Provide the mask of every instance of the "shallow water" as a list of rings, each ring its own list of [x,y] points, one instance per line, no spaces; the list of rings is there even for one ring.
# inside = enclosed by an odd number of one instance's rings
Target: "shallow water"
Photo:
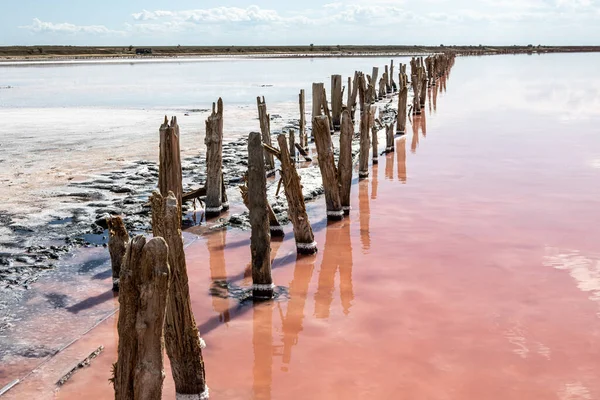
[[[328,225],[324,220],[324,198],[310,204],[309,210],[320,252],[314,257],[296,257],[290,225],[284,242],[272,244],[274,282],[289,289],[290,300],[239,306],[236,300],[211,297],[208,293],[212,281],[226,279],[232,284],[249,286],[249,233],[233,230],[208,233],[202,226],[187,233],[202,235],[187,250],[193,308],[201,332],[209,347],[204,351],[208,383],[214,398],[235,399],[423,398],[436,399],[592,399],[600,397],[600,273],[600,235],[598,199],[600,195],[600,141],[598,137],[600,81],[590,70],[600,57],[593,55],[506,56],[458,59],[442,92],[432,92],[425,115],[414,119],[405,137],[396,139],[396,153],[380,157],[369,178],[352,186],[352,214],[342,222]],[[51,398],[54,382],[75,363],[102,345],[106,348],[90,367],[80,371],[55,395],[65,400],[86,397],[109,400],[114,394],[107,382],[116,354],[115,318],[110,318],[5,396],[9,398]],[[163,398],[175,398],[168,368]],[[558,73],[568,67],[576,71],[567,75]]]

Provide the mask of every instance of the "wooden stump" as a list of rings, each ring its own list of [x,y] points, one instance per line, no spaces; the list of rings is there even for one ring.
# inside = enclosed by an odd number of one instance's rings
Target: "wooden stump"
[[[322,104],[323,110],[328,119],[329,128],[331,133],[334,133],[334,129],[331,111],[328,105],[327,94],[325,88],[323,88],[322,93]],[[314,138],[314,133],[313,136]]]
[[[358,73],[356,85],[358,93],[360,105],[361,117],[362,119],[362,114],[368,105],[369,104],[368,95],[368,88],[364,74]]]
[[[352,87],[351,96],[349,99],[348,104],[347,106],[351,113],[352,121],[355,122],[355,115],[357,100],[359,85],[359,75],[363,75],[359,71],[355,71],[353,84]],[[349,93],[350,95],[350,91],[349,89]]]
[[[299,137],[299,143],[301,147],[305,149],[308,148],[308,141],[306,128],[305,103],[305,92],[303,88],[300,92],[299,97],[300,118],[299,121],[300,128]]]
[[[377,84],[378,80],[378,76],[379,68],[377,67],[373,67],[371,78],[371,81],[369,87],[369,102],[372,103],[376,102],[377,98],[376,88],[375,85]]]
[[[333,150],[333,146],[330,133],[328,127],[328,121],[326,116],[322,116],[313,118],[313,133],[315,137],[315,142],[317,149],[319,162],[319,166],[322,176],[327,208],[327,219],[335,221],[343,219],[344,213],[342,209],[340,194],[340,188],[337,171],[335,164]]]
[[[288,204],[288,215],[293,225],[297,251],[300,254],[313,254],[317,252],[317,244],[314,239],[314,235],[307,215],[302,188],[298,174],[294,164],[291,162],[285,135],[282,134],[278,136],[278,140],[280,151],[281,171],[286,197]]]
[[[150,200],[152,207],[152,228],[154,237],[164,237],[169,249],[168,257],[172,275],[168,299],[165,327],[165,341],[167,353],[170,360],[172,373],[177,395],[181,399],[184,395],[208,398],[208,389],[206,385],[204,364],[202,354],[203,341],[200,336],[191,307],[185,256],[178,215],[177,216],[178,203],[173,194],[169,193],[168,197],[163,197],[159,192],[154,192]]]
[[[366,107],[363,111],[361,116],[360,129],[360,141],[359,164],[359,179],[367,178],[369,176],[368,163],[369,152],[370,144],[370,122],[371,118],[370,111],[370,107]]]
[[[322,110],[323,108],[322,103],[323,99],[324,83],[312,83],[312,108],[311,121],[316,116],[322,115]],[[314,134],[311,134],[311,141],[314,141]]]
[[[226,211],[229,210],[230,206],[227,195],[225,182],[224,173],[222,173],[221,182],[222,187],[221,192],[222,192],[221,196],[222,202],[222,211]]]
[[[391,93],[395,93],[397,90],[397,86],[394,80],[394,62],[392,59],[390,65],[389,84],[391,92]]]
[[[372,161],[373,165],[379,164],[378,163],[378,131],[379,131],[378,127],[373,124],[371,128],[372,132]]]
[[[168,262],[168,246],[162,238],[154,238],[148,241],[141,235],[133,239],[127,246],[121,271],[121,288],[119,298],[118,336],[118,359],[114,367],[113,381],[115,392],[115,400],[160,400],[162,396],[162,384],[165,377],[163,363],[163,330],[169,286],[170,274]]]
[[[340,194],[342,209],[345,215],[349,215],[351,207],[350,206],[350,197],[352,181],[352,173],[353,169],[352,160],[352,141],[354,133],[354,128],[349,110],[345,109],[342,114],[341,122],[340,145],[340,152],[338,164],[338,179],[340,186]]]
[[[181,217],[181,208],[183,191],[182,184],[182,174],[180,154],[179,128],[176,117],[172,117],[170,125],[166,116],[164,122],[160,128],[160,142],[159,165],[159,178],[158,187],[160,192],[163,196],[167,196],[169,192],[173,192],[178,202],[179,214]]]
[[[262,142],[268,145],[272,145],[270,129],[270,116],[267,111],[266,103],[264,97],[257,97],[257,102],[259,118],[261,132],[262,134]],[[266,168],[266,172],[267,176],[273,175],[275,172],[275,164],[274,159],[272,155],[265,151],[264,150],[264,155]]]
[[[219,216],[223,210],[222,201],[223,188],[222,175],[222,153],[223,131],[223,100],[219,98],[217,108],[213,102],[212,113],[206,121],[206,128],[205,143],[207,147],[206,160],[206,189],[205,212],[206,219]]]
[[[126,249],[130,239],[128,233],[121,217],[117,216],[114,216],[107,219],[107,222],[109,233],[108,247],[111,260],[112,272],[112,279],[113,283],[112,290],[118,293],[119,289],[119,281],[121,268]]]
[[[399,100],[398,104],[397,127],[397,133],[401,135],[405,134],[406,130],[407,114],[408,90],[407,81],[406,75],[400,72],[399,77]]]
[[[252,271],[253,285],[252,290],[254,299],[272,299],[274,287],[271,274],[270,247],[270,235],[268,213],[267,209],[266,178],[261,154],[263,147],[260,135],[256,132],[249,133],[248,148],[248,206],[250,214],[251,234]]]
[[[332,122],[334,130],[339,130],[341,125],[342,103],[343,103],[342,96],[342,75],[332,75],[331,80],[331,91],[332,105],[331,109],[332,117]]]
[[[389,153],[394,152],[394,128],[393,124],[389,124],[385,126],[386,130],[386,153]]]

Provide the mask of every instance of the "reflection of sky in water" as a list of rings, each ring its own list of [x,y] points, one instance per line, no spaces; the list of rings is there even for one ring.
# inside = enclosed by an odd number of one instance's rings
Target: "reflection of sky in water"
[[[600,54],[595,53],[566,54],[475,57],[460,58],[457,62],[457,68],[453,69],[450,79],[460,80],[461,84],[452,87],[456,95],[473,96],[475,91],[478,102],[469,101],[468,109],[463,103],[453,103],[446,105],[458,113],[471,113],[482,110],[503,109],[525,111],[548,114],[555,114],[562,122],[580,118],[600,117],[600,81],[597,77],[597,70],[600,63]]]
[[[0,92],[0,107],[58,107],[91,106],[141,108],[150,107],[204,107],[221,95],[227,104],[254,104],[258,95],[264,95],[269,102],[296,101],[300,89],[305,88],[309,101],[312,82],[325,82],[328,88],[331,74],[342,74],[344,82],[358,69],[370,74],[373,65],[380,67],[380,77],[385,63],[389,63],[392,57],[379,58],[334,58],[205,60],[197,62],[173,62],[151,63],[74,64],[26,66],[18,67],[0,65],[0,86],[13,86]],[[400,62],[409,62],[407,57],[393,57],[396,65]],[[399,71],[395,67],[394,76]]]

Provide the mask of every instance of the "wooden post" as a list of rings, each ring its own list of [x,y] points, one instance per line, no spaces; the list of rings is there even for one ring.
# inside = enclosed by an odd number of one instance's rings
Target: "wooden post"
[[[352,77],[348,77],[347,93],[347,97],[346,106],[352,113],[352,106],[353,108],[352,99],[353,86],[352,83]]]
[[[267,111],[266,103],[264,97],[257,97],[257,102],[260,125],[262,136],[262,142],[268,145],[272,145],[270,130],[270,116]],[[266,172],[267,176],[273,175],[275,172],[275,166],[274,159],[272,155],[265,151],[264,152],[265,163],[267,171]]]
[[[343,219],[344,213],[342,209],[340,194],[340,190],[337,171],[335,164],[333,152],[333,146],[330,133],[328,129],[328,119],[324,116],[320,116],[313,119],[313,131],[318,154],[320,171],[322,176],[327,208],[327,219],[335,221]]]
[[[363,75],[359,71],[355,71],[354,79],[352,87],[352,94],[347,106],[351,113],[352,121],[355,122],[355,115],[359,85],[359,75]],[[350,90],[349,93],[350,95]]]
[[[419,67],[420,88],[420,106],[423,110],[426,104],[427,86],[427,75],[423,59],[421,56]]]
[[[270,204],[267,202],[267,207],[269,222],[269,226],[271,238],[277,237],[282,239],[285,235],[283,228],[277,218]],[[244,204],[249,210],[249,196],[247,184],[247,173],[245,179],[245,183],[239,187]]]
[[[323,86],[322,95],[322,104],[323,110],[328,119],[331,134],[335,132],[333,124],[332,114],[328,105],[328,103],[326,91],[324,87]]]
[[[339,130],[341,125],[341,121],[342,105],[343,102],[342,97],[342,75],[332,75],[331,80],[331,101],[332,105],[331,109],[332,115],[332,122],[334,130]]]
[[[359,179],[367,178],[369,176],[368,163],[368,156],[370,144],[370,139],[369,135],[370,131],[370,122],[371,118],[370,111],[370,107],[366,106],[362,113],[361,117],[360,128],[360,141],[359,164]]]
[[[221,196],[222,202],[222,211],[228,211],[230,207],[226,191],[226,188],[224,174],[222,171],[221,183],[222,185],[222,192]]]
[[[372,161],[373,165],[379,164],[378,163],[378,132],[379,130],[376,124],[372,124],[372,128],[371,126],[372,132]]]
[[[176,117],[172,117],[170,124],[166,116],[164,122],[160,128],[159,179],[158,187],[160,192],[163,196],[167,196],[168,192],[173,192],[178,202],[179,210],[181,216],[181,208],[183,191],[182,184],[182,174],[180,154],[179,132],[179,128]]]
[[[314,239],[314,235],[307,215],[301,183],[295,165],[291,162],[285,135],[282,134],[277,137],[280,149],[281,172],[286,196],[288,203],[288,215],[293,225],[296,244],[297,252],[301,254],[313,254],[317,252],[317,244]]]
[[[389,93],[391,93],[391,89],[390,76],[389,78],[390,71],[388,66],[386,64],[384,73],[385,81],[384,83],[385,87],[385,91],[386,95]]]
[[[357,86],[357,90],[358,92],[360,105],[361,117],[362,119],[362,114],[367,107],[369,102],[368,98],[369,94],[368,92],[368,88],[364,74],[359,72],[357,78],[357,82],[356,80],[355,86]]]
[[[223,102],[220,97],[217,102],[218,106],[213,103],[212,109],[212,113],[206,121],[206,128],[205,143],[207,147],[206,160],[206,188],[205,215],[207,219],[219,216],[223,210],[222,203],[223,186],[222,177],[222,153],[223,131]]]
[[[295,131],[292,129],[290,129],[289,134],[289,149],[291,158],[294,162],[296,159],[296,150],[295,146],[296,142],[295,141]]]
[[[386,153],[389,153],[394,152],[394,128],[393,124],[389,124],[387,125],[386,126]]]
[[[338,179],[340,186],[341,205],[345,215],[349,215],[351,207],[350,206],[350,198],[352,179],[352,172],[353,168],[352,161],[352,141],[354,133],[354,128],[349,109],[343,109],[341,120],[340,147],[340,152],[338,164]]]
[[[386,83],[387,79],[386,73],[385,72],[379,82],[378,99],[381,100],[387,95],[386,87]]]
[[[271,274],[270,247],[270,235],[269,222],[267,208],[266,178],[261,154],[263,147],[260,134],[256,132],[249,133],[248,146],[248,198],[251,228],[252,232],[251,237],[252,271],[253,284],[252,289],[254,299],[269,299],[273,297],[273,291],[274,287]]]
[[[154,238],[148,241],[141,235],[133,239],[127,246],[121,271],[121,288],[119,299],[118,336],[118,359],[115,365],[113,380],[115,392],[115,400],[135,400],[139,399],[158,400],[162,399],[162,387],[164,378],[163,355],[163,332],[169,283],[168,246],[162,238]]]
[[[171,281],[167,305],[165,328],[165,340],[166,348],[170,361],[173,378],[178,398],[182,398],[186,395],[201,398],[208,398],[208,389],[206,385],[204,364],[202,354],[202,349],[204,342],[200,337],[191,307],[185,256],[178,215],[176,213],[179,206],[175,197],[171,192],[165,197],[155,191],[150,199],[152,210],[152,229],[154,237],[164,237],[169,249],[168,259],[171,270]]]
[[[107,222],[109,233],[108,247],[111,260],[113,285],[112,290],[118,293],[119,289],[119,279],[124,254],[125,256],[126,247],[130,240],[128,233],[121,217],[117,216],[114,216],[107,219]]]
[[[308,146],[308,141],[306,128],[305,103],[305,92],[303,88],[300,92],[299,97],[300,119],[299,143],[301,147],[306,149]]]
[[[397,90],[397,86],[394,80],[394,62],[392,58],[390,65],[389,84],[391,92],[389,93],[395,93]]]
[[[378,81],[378,74],[379,70],[378,67],[373,67],[371,78],[371,82],[369,88],[370,92],[369,101],[371,103],[377,101],[377,96],[375,84],[376,85]]]
[[[401,71],[399,75],[399,101],[398,105],[397,126],[397,133],[401,135],[405,134],[406,130],[407,114],[408,88],[407,79],[406,75],[402,71],[402,64],[401,66]]]

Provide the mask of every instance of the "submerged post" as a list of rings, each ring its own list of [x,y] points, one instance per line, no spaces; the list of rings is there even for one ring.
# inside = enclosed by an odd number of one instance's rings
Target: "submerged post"
[[[112,290],[118,293],[119,289],[119,281],[122,264],[126,249],[130,239],[128,233],[121,217],[117,216],[112,216],[114,217],[107,218],[107,222],[109,233],[108,247],[111,260],[112,274],[113,285]]]
[[[331,85],[332,121],[333,126],[334,130],[339,130],[341,124],[342,102],[343,104],[342,95],[342,75],[332,75],[331,80]]]
[[[219,216],[223,210],[222,201],[223,190],[222,173],[222,153],[223,131],[223,100],[219,98],[217,104],[213,103],[212,109],[212,113],[206,121],[206,126],[205,143],[207,147],[206,160],[206,191],[205,212],[206,218],[210,218]]]
[[[266,103],[264,97],[257,97],[257,102],[259,118],[261,132],[262,134],[262,142],[268,145],[272,145],[270,130],[270,116],[267,111]],[[267,176],[273,175],[275,172],[275,166],[274,159],[272,155],[265,151],[264,150],[264,155],[265,163],[267,171],[266,172]]]
[[[274,287],[271,274],[269,221],[267,208],[268,208],[266,189],[266,178],[262,158],[262,154],[263,147],[260,135],[256,132],[249,133],[248,148],[248,204],[250,215],[251,231],[252,276],[253,282],[252,291],[254,299],[272,299]]]
[[[278,142],[280,150],[281,171],[284,187],[285,194],[288,204],[288,215],[293,225],[297,251],[300,254],[313,254],[317,252],[317,244],[314,239],[314,235],[307,215],[301,183],[295,165],[291,162],[285,135],[282,134],[278,136]]]
[[[372,129],[372,161],[373,165],[379,164],[378,163],[378,132],[379,130],[376,124],[372,124],[371,131]]]
[[[206,385],[204,364],[202,354],[203,341],[200,336],[191,307],[186,263],[179,220],[177,212],[179,206],[175,197],[171,191],[166,197],[155,191],[150,199],[152,207],[152,232],[155,237],[163,237],[169,247],[168,258],[171,271],[171,280],[168,300],[164,333],[166,349],[170,360],[172,373],[178,398],[192,398],[196,396],[201,399],[208,398],[208,389]]]
[[[349,109],[343,109],[341,120],[340,145],[340,153],[338,163],[338,179],[340,186],[340,194],[342,209],[345,215],[349,215],[350,211],[350,198],[352,179],[352,172],[353,168],[352,163],[352,141],[354,133],[354,128]]]
[[[169,192],[173,192],[178,203],[180,217],[183,191],[182,184],[182,174],[180,154],[179,128],[176,117],[172,117],[170,124],[166,116],[164,122],[160,128],[159,171],[159,178],[158,187],[160,192],[163,196],[167,196]]]
[[[342,209],[337,172],[334,160],[333,150],[333,146],[330,133],[328,127],[328,121],[326,116],[318,116],[313,119],[313,131],[318,154],[320,171],[322,176],[327,208],[327,219],[335,221],[343,219],[344,214]]]
[[[117,327],[119,336],[118,349],[118,358],[114,368],[113,382],[115,393],[115,400],[130,400],[137,399],[160,400],[162,396],[162,389],[164,377],[163,354],[163,332],[169,283],[168,246],[162,238],[154,238],[148,241],[141,235],[133,239],[127,246],[121,272],[121,289],[119,297],[119,314]]]

